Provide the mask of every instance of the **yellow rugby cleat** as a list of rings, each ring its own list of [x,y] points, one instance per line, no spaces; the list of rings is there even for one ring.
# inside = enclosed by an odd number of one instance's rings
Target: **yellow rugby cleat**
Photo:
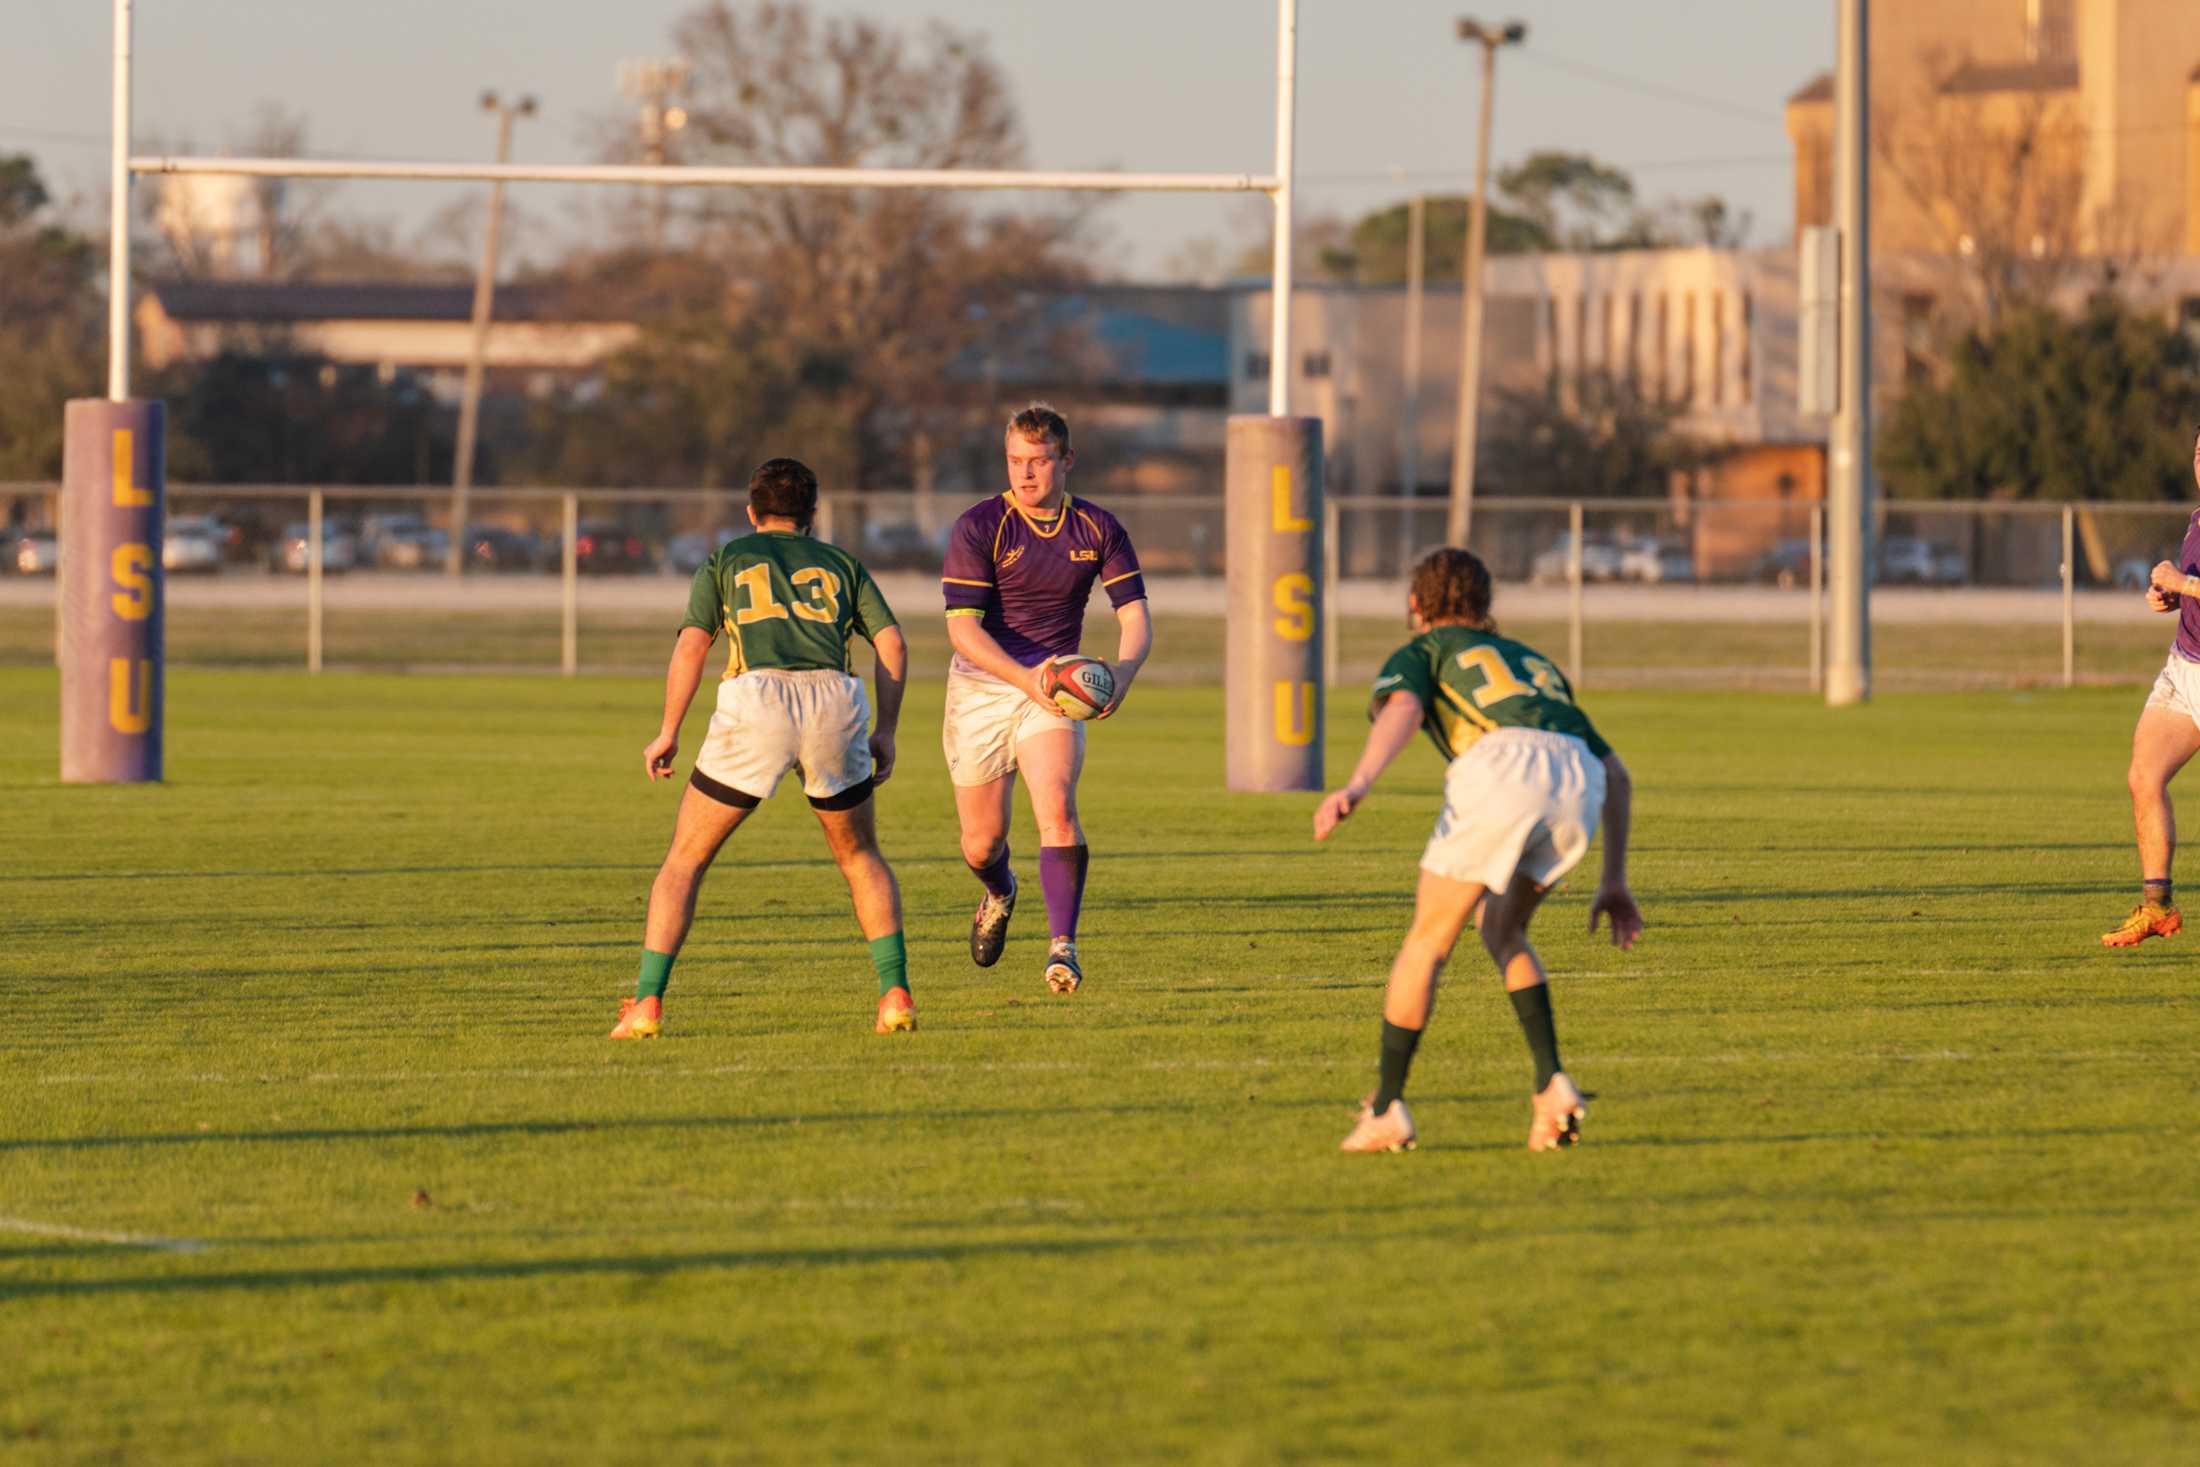
[[[629,998],[622,1000],[618,1021],[607,1037],[614,1040],[645,1039],[659,1037],[662,1020],[662,1006],[660,998],[653,996],[641,999]]]
[[[2129,947],[2137,945],[2149,937],[2177,935],[2183,929],[2180,909],[2146,901],[2135,907],[2125,921],[2115,929],[2101,936],[2101,944],[2108,947]]]
[[[911,996],[908,990],[899,986],[888,989],[879,999],[874,1029],[876,1033],[913,1032],[917,1026],[916,1016]]]

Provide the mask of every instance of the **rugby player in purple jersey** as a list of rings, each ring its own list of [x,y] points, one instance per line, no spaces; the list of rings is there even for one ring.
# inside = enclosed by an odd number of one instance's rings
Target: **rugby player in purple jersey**
[[[1151,649],[1151,625],[1140,567],[1128,535],[1112,514],[1067,492],[1074,460],[1067,421],[1050,406],[1035,402],[1013,415],[1004,434],[1008,492],[970,507],[954,525],[944,559],[943,590],[952,648],[942,741],[956,798],[963,857],[985,890],[971,924],[971,957],[984,968],[1000,958],[1018,890],[1007,841],[1016,775],[1026,780],[1041,845],[1039,868],[1051,939],[1043,977],[1053,993],[1074,993],[1083,979],[1075,941],[1089,855],[1075,800],[1086,738],[1084,724],[1064,717],[1047,696],[1043,679],[1050,660],[1078,651],[1087,605],[1095,584],[1106,591],[1120,624],[1113,699],[1099,718],[1117,712]]]
[[[2191,515],[2176,561],[2165,560],[2154,566],[2146,593],[2147,605],[2156,612],[2180,614],[2175,642],[2135,725],[2127,782],[2133,805],[2136,839],[2142,870],[2142,899],[2122,924],[2101,937],[2104,946],[2132,947],[2151,937],[2177,935],[2183,924],[2175,900],[2171,874],[2175,843],[2174,810],[2168,794],[2168,783],[2200,750],[2200,511]],[[2200,438],[2194,446],[2194,480],[2200,485]]]

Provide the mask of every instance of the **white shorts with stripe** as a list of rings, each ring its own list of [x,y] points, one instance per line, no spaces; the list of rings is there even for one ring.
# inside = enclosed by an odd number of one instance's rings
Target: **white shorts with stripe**
[[[1584,741],[1571,735],[1526,728],[1502,727],[1484,734],[1448,766],[1445,802],[1420,863],[1422,869],[1457,882],[1479,884],[1492,893],[1505,893],[1516,873],[1541,887],[1553,886],[1583,858],[1598,827],[1606,791],[1606,770]]]
[[[799,769],[805,794],[816,800],[838,795],[870,778],[874,768],[869,746],[871,711],[862,682],[851,674],[834,670],[792,670],[755,668],[720,683],[717,704],[694,767],[711,780],[758,799],[769,797],[789,768]]]
[[[2160,708],[2182,715],[2200,724],[2200,664],[2187,659],[2173,649],[2151,689],[2145,707]]]
[[[952,782],[959,786],[982,786],[1016,772],[1018,746],[1035,735],[1066,731],[1076,740],[1076,758],[1081,761],[1086,735],[1084,725],[1040,705],[1022,690],[979,668],[958,654],[950,662],[943,722],[943,748]]]

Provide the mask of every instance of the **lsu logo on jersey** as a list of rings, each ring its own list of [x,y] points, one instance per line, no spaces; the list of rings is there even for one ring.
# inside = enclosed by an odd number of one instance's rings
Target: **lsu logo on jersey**
[[[999,561],[997,569],[1004,572],[1014,565],[1023,555],[1025,546],[1017,546],[1010,549]]]
[[[1099,560],[1099,552],[1095,549],[1072,549],[1067,556],[1071,562],[1093,562]]]

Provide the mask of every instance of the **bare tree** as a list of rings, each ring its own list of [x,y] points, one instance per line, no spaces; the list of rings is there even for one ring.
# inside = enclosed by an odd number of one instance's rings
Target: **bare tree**
[[[907,482],[906,463],[973,410],[951,390],[950,367],[981,343],[1032,328],[1029,287],[1076,277],[1069,244],[1088,214],[1086,206],[1021,204],[980,214],[965,195],[935,190],[715,190],[691,202],[698,247],[723,265],[736,287],[726,299],[754,340],[772,340],[803,361],[802,374],[837,403],[833,416],[849,428],[859,484]],[[1006,79],[976,39],[936,23],[906,33],[858,18],[820,18],[794,0],[713,1],[678,22],[674,41],[691,72],[683,153],[689,161],[792,166],[1000,169],[1024,164],[1023,139]]]
[[[1923,218],[1954,277],[1963,323],[1991,330],[2021,304],[2052,299],[2114,261],[2118,221],[2112,214],[2086,209],[2085,126],[2073,103],[2052,92],[1950,90],[1950,85],[1970,64],[1968,57],[1936,57],[1927,64],[1921,95],[1893,98],[1872,117],[1872,152]]]

